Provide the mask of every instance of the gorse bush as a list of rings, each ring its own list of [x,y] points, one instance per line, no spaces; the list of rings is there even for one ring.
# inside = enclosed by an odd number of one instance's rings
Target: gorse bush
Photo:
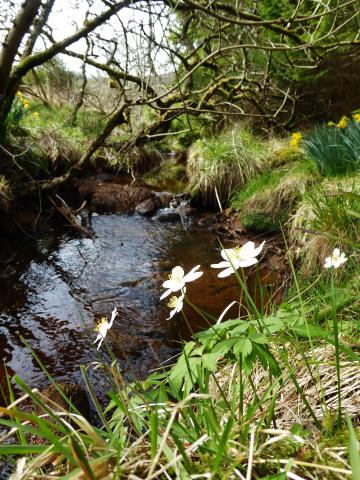
[[[302,141],[302,147],[311,160],[316,164],[321,174],[327,176],[345,175],[354,172],[360,168],[360,123],[356,120],[346,120],[344,116],[337,125],[320,126],[316,127],[309,133],[305,135]]]

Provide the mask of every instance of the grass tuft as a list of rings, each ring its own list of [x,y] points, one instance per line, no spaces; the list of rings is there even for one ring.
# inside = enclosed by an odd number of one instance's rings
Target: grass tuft
[[[187,169],[189,181],[189,190],[192,195],[201,197],[205,204],[213,206],[218,205],[218,198],[222,205],[228,202],[235,188],[243,186],[265,168],[265,159],[269,156],[269,152],[264,142],[255,137],[248,128],[242,128],[232,130],[222,134],[216,138],[199,140],[190,148]]]
[[[247,228],[257,231],[265,231],[276,230],[287,221],[296,204],[304,195],[308,188],[316,182],[318,175],[314,174],[313,170],[309,164],[302,162],[302,163],[285,166],[272,172],[267,172],[250,181],[246,187],[235,192],[231,200],[231,206],[236,209],[239,213],[242,224]]]
[[[4,175],[0,175],[0,210],[7,210],[13,198],[13,195],[12,190],[10,184]]]
[[[325,257],[337,246],[348,252],[351,245],[359,245],[360,239],[360,176],[355,176],[341,180],[325,181],[318,187],[314,188],[306,195],[295,213],[289,221],[289,236],[297,257],[301,259],[303,271],[309,273],[319,268],[323,263]]]

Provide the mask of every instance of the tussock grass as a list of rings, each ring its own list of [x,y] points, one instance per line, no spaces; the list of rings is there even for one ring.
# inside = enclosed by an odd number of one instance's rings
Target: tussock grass
[[[322,182],[320,186],[315,188],[306,195],[293,216],[289,219],[289,234],[293,250],[301,262],[303,271],[308,273],[316,270],[317,266],[322,265],[325,257],[336,247],[340,246],[345,251],[349,251],[349,243],[360,244],[360,175],[345,179],[329,180]]]
[[[213,206],[218,205],[218,199],[223,205],[228,202],[234,189],[243,186],[265,168],[265,161],[270,153],[265,143],[253,135],[249,129],[242,128],[232,130],[222,134],[218,137],[204,140],[198,140],[189,150],[187,173],[189,180],[189,190],[192,195],[201,197],[205,204]]]
[[[84,151],[84,147],[75,139],[65,134],[60,130],[51,130],[47,131],[36,132],[31,141],[35,141],[31,151],[37,156],[48,158],[52,167],[56,167],[59,162],[64,162],[71,165],[77,162],[81,157]]]
[[[261,231],[276,229],[288,219],[289,214],[293,211],[296,204],[303,197],[305,193],[319,178],[306,163],[302,163],[280,168],[272,172],[266,172],[253,180],[243,189],[236,192],[231,199],[231,206],[239,212],[240,218],[245,227]]]

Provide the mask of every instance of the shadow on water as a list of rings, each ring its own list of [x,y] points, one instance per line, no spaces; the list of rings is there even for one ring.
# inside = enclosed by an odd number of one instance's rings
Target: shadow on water
[[[105,348],[98,353],[92,344],[95,337],[94,324],[103,316],[108,316],[116,304],[119,314],[107,338],[110,346],[129,376],[141,377],[177,352],[180,338],[189,338],[189,333],[181,314],[168,322],[169,310],[165,302],[160,302],[161,286],[173,266],[182,265],[186,271],[199,263],[206,274],[188,289],[199,305],[216,315],[237,295],[233,280],[217,280],[215,271],[209,268],[210,263],[219,261],[218,244],[216,238],[205,229],[195,228],[185,231],[180,223],[164,224],[138,216],[116,215],[103,215],[93,217],[94,239],[73,238],[63,233],[52,232],[33,245],[25,244],[10,255],[0,276],[0,345],[1,359],[11,374],[16,373],[32,386],[43,387],[49,382],[20,338],[25,338],[57,381],[80,381],[79,365],[106,358]],[[204,324],[194,312],[186,311],[193,329],[203,328]],[[5,384],[4,369],[0,367],[1,385]],[[95,386],[101,389],[101,383]]]

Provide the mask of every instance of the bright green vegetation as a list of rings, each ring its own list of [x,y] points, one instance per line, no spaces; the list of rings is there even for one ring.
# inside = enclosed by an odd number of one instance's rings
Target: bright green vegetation
[[[231,310],[224,305],[224,315],[218,318],[197,308],[185,296],[185,300],[209,325],[208,329],[194,335],[170,366],[150,375],[145,381],[125,382],[116,359],[101,366],[110,386],[108,406],[100,406],[85,366],[80,368],[99,422],[92,426],[61,391],[66,408],[57,405],[43,394],[31,391],[17,376],[14,381],[30,398],[36,410],[23,407],[23,401],[0,408],[0,425],[9,431],[4,438],[14,438],[13,443],[0,443],[0,457],[14,463],[16,458],[25,457],[21,473],[23,480],[47,478],[92,479],[144,478],[151,479],[175,478],[184,479],[198,478],[283,479],[358,479],[360,467],[357,419],[359,412],[360,370],[359,340],[360,292],[360,193],[359,174],[339,166],[339,177],[331,170],[319,167],[319,162],[303,146],[312,132],[296,145],[290,145],[289,139],[267,141],[256,137],[246,128],[232,130],[213,138],[199,140],[192,146],[187,171],[192,193],[214,205],[231,206],[249,230],[264,231],[282,228],[288,243],[285,257],[290,275],[282,285],[247,289],[246,269],[239,268],[231,275],[240,288]],[[169,182],[171,178],[181,182],[184,168],[173,160],[166,167],[156,165],[146,178]],[[336,247],[346,255],[346,261],[337,268],[324,269]],[[279,306],[273,289],[282,288],[285,293]],[[332,149],[327,160],[322,159],[321,165],[332,164]],[[130,167],[141,166],[141,155]],[[348,165],[345,158],[339,156],[338,163]],[[14,401],[9,381],[10,401]],[[261,255],[257,267],[261,274]]]
[[[51,478],[105,479],[109,478],[173,478],[190,479],[194,475],[206,475],[210,478],[275,478],[356,479],[360,461],[357,438],[358,430],[352,425],[352,417],[358,414],[359,367],[360,357],[355,346],[358,341],[358,320],[360,311],[359,282],[353,281],[360,274],[356,254],[359,244],[352,243],[348,252],[348,261],[342,266],[343,274],[339,278],[337,270],[326,270],[312,282],[304,282],[293,273],[293,289],[280,306],[273,305],[264,290],[260,306],[256,306],[242,274],[235,273],[234,278],[242,289],[247,316],[227,315],[207,330],[196,334],[170,369],[150,375],[144,382],[125,383],[116,361],[103,365],[103,374],[111,383],[110,402],[105,410],[99,404],[84,366],[82,373],[100,422],[96,427],[88,423],[64,395],[68,408],[59,407],[44,396],[30,390],[18,377],[14,379],[44,415],[23,412],[21,401],[16,407],[1,408],[0,425],[13,430],[18,442],[0,445],[0,454],[6,458],[10,455],[25,455],[26,459],[22,472],[22,479],[36,479],[51,474]],[[215,320],[209,314],[197,311],[211,323]],[[30,435],[40,441],[30,442]]]
[[[325,176],[329,176],[344,175],[352,173],[360,168],[360,122],[343,117],[339,123],[340,127],[332,126],[319,126],[306,135],[302,143],[304,151],[308,156],[316,165],[320,173]]]
[[[231,207],[238,211],[242,222],[246,228],[257,231],[267,231],[276,230],[287,221],[297,201],[302,198],[306,190],[318,180],[318,176],[311,165],[302,158],[298,163],[290,162],[275,169],[269,168],[249,182],[244,189],[238,190],[234,193],[230,203]]]
[[[234,189],[243,187],[248,181],[264,169],[264,161],[271,153],[267,144],[252,134],[249,128],[235,128],[216,137],[199,140],[191,147],[187,165],[189,181],[189,191],[195,196],[200,195],[205,202],[212,205],[225,204],[229,199]]]

